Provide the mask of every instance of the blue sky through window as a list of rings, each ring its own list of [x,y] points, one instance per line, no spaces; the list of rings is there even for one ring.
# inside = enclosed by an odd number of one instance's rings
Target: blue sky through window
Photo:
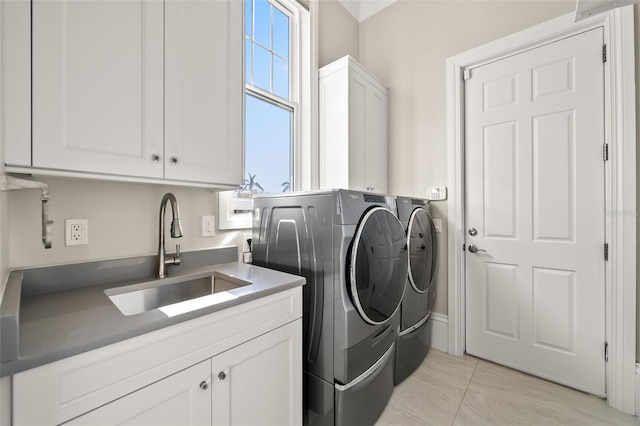
[[[255,175],[255,179],[266,192],[282,192],[291,184],[292,168],[292,110],[285,105],[277,105],[277,97],[288,100],[290,96],[289,85],[290,80],[289,73],[290,48],[289,17],[267,0],[245,0],[245,23],[246,43],[245,50],[246,60],[245,78],[248,85],[257,87],[274,96],[275,104],[249,94],[245,94],[245,180],[251,175]]]

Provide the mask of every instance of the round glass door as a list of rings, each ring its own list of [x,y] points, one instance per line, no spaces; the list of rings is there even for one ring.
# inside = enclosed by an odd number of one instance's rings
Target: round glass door
[[[406,235],[400,221],[387,209],[380,207],[374,207],[366,212],[359,225],[350,252],[350,292],[352,300],[357,310],[364,320],[371,324],[380,324],[386,322],[396,313],[399,308],[404,292],[408,268],[408,260]]]
[[[427,291],[434,277],[437,260],[437,240],[435,226],[431,217],[423,208],[417,208],[412,212],[408,226],[407,241],[409,252],[409,278],[411,285],[416,292],[423,293]]]

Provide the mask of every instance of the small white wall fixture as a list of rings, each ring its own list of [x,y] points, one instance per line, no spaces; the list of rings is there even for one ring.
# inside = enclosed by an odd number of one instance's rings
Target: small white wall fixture
[[[636,414],[636,368],[635,357],[636,335],[636,147],[634,24],[633,7],[627,5],[574,23],[574,13],[567,14],[447,59],[447,112],[449,188],[450,196],[448,201],[449,229],[448,353],[459,356],[465,354],[465,267],[463,245],[465,240],[464,145],[464,71],[500,59],[598,27],[604,28],[607,57],[605,64],[605,141],[609,146],[609,161],[605,164],[606,182],[606,232],[609,251],[609,259],[606,266],[605,303],[605,331],[608,344],[608,361],[606,365],[606,384],[608,405],[630,414]]]

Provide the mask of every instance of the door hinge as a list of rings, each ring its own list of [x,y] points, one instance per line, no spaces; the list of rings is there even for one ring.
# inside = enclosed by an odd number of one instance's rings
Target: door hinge
[[[462,251],[465,251],[466,249],[466,244],[463,244],[462,247]]]
[[[471,69],[464,69],[462,75],[464,81],[469,80],[471,77]]]
[[[608,342],[605,342],[604,348],[604,352],[605,362],[608,362],[609,355],[608,352]]]
[[[604,44],[602,50],[602,59],[603,63],[606,63],[607,61],[607,46],[608,45]]]
[[[609,157],[609,152],[608,145],[606,142],[603,146],[603,157],[604,161],[608,161]]]
[[[609,250],[608,243],[605,243],[604,246],[604,260],[607,261],[609,260]]]

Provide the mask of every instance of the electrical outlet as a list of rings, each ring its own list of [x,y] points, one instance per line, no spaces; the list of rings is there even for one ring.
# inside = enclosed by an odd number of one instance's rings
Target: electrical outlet
[[[202,216],[202,236],[205,237],[210,237],[215,236],[215,216]]]
[[[88,245],[88,219],[65,219],[65,246],[80,245]]]
[[[443,232],[442,231],[442,224],[441,219],[433,219],[435,229],[437,233]]]

